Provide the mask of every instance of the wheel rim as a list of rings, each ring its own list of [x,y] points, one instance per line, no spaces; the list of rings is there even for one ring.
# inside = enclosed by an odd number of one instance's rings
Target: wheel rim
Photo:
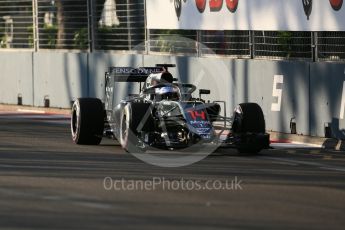
[[[127,122],[127,116],[125,115],[124,114],[122,119],[121,126],[121,139],[122,143],[124,143],[126,139],[128,133]]]
[[[76,105],[73,105],[71,121],[71,126],[72,136],[74,137],[76,134],[78,126],[78,117]]]
[[[77,118],[76,120],[77,115],[76,117],[76,112],[74,109],[72,117],[72,130],[74,134],[76,131],[76,122]]]

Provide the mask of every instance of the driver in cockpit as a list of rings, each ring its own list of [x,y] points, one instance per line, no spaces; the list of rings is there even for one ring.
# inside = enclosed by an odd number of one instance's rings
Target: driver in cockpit
[[[145,85],[145,89],[150,88],[160,84],[168,84],[165,86],[163,86],[155,89],[155,94],[152,94],[148,95],[148,99],[151,100],[155,100],[153,99],[160,100],[177,100],[180,98],[179,95],[179,89],[176,87],[172,85],[174,79],[170,72],[164,71],[164,72],[157,74],[151,74],[147,79]]]

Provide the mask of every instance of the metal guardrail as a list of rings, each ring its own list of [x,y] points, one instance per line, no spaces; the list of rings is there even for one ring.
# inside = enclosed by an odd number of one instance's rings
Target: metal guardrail
[[[201,43],[205,45],[207,49],[203,48],[201,51],[202,55],[224,55],[233,57],[250,58],[251,54],[250,45],[250,31],[201,31]]]
[[[37,0],[37,25],[35,22],[35,29],[37,29],[38,45],[37,43],[39,49],[78,49],[83,50],[89,48],[88,25],[88,5],[86,0],[72,0],[74,1],[66,0]]]
[[[198,51],[197,32],[192,30],[149,30],[148,37],[148,52],[155,53],[170,54],[174,54],[179,55],[177,54],[197,55]]]
[[[0,48],[12,49],[15,48],[33,48],[33,29],[32,27],[33,23],[32,0],[1,0],[0,3]]]
[[[316,38],[317,56],[319,61],[345,61],[345,31],[340,31],[342,32],[320,32],[316,33]]]
[[[184,30],[154,30],[145,28],[145,0],[0,0],[0,50],[24,49],[31,50],[49,49],[82,50],[91,52],[97,50],[101,51],[142,52],[166,55],[179,55],[206,56],[213,55],[234,58],[247,58],[295,60],[299,59],[313,61],[345,61],[345,32],[307,32],[285,31],[206,31]]]
[[[94,36],[94,49],[99,50],[128,50],[145,51],[145,2],[142,0],[108,0],[102,1],[98,0],[93,2],[95,3],[93,12],[92,25]]]
[[[253,43],[254,47],[253,49],[254,53],[253,56],[258,58],[281,59],[307,59],[311,60],[313,58],[312,39],[311,32],[280,31],[253,31]]]

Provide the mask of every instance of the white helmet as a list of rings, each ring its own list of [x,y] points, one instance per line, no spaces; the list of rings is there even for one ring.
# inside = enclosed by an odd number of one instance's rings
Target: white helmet
[[[159,88],[158,87],[156,93],[159,99],[164,100],[179,100],[180,96],[179,89],[175,87],[167,86]]]

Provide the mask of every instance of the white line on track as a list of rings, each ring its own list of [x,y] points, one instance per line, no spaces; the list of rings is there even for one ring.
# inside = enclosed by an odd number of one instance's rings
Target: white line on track
[[[99,168],[92,168],[80,167],[62,166],[40,166],[22,165],[16,165],[4,164],[0,164],[0,168],[12,168],[29,169],[44,169],[51,170],[49,169],[58,170],[77,170],[86,171],[84,170],[93,171],[105,171],[109,169]]]
[[[274,148],[280,149],[285,148],[317,148],[319,149],[323,147],[322,145],[311,144],[307,143],[297,142],[292,142],[290,143],[271,143],[270,146]]]
[[[302,165],[312,166],[317,167],[321,169],[335,171],[340,171],[345,172],[345,168],[344,167],[332,166],[320,163],[312,162],[297,160],[289,159],[285,159],[273,157],[260,157],[261,159],[265,159],[275,161],[278,163],[286,163],[293,164],[293,166]]]
[[[294,166],[298,166],[300,164],[287,162],[276,161],[272,161],[270,162],[282,165]]]
[[[38,121],[43,123],[60,124],[70,124],[70,115],[66,114],[58,114],[46,113],[43,111],[27,110],[21,109],[19,113],[19,110],[14,112],[8,112],[0,111],[0,117],[3,117],[7,119],[31,120]]]
[[[15,189],[6,189],[0,188],[0,193],[2,194],[14,196],[26,197],[30,197],[38,199],[43,199],[49,201],[67,202],[70,204],[72,204],[88,208],[102,209],[106,210],[114,208],[112,205],[108,204],[102,202],[94,201],[92,197],[87,197],[74,194],[68,194],[63,196],[49,195],[42,195],[42,193],[38,192],[27,192],[29,191],[22,192]]]
[[[294,141],[290,143],[298,145],[304,145],[305,146],[319,148],[323,148],[323,146],[319,144],[313,144],[301,142],[296,142]]]
[[[345,172],[345,168],[337,167],[320,167],[320,169],[328,170],[337,171]]]
[[[19,109],[16,111],[23,113],[27,113],[42,114],[46,114],[46,112],[41,110],[35,110],[23,109]]]

